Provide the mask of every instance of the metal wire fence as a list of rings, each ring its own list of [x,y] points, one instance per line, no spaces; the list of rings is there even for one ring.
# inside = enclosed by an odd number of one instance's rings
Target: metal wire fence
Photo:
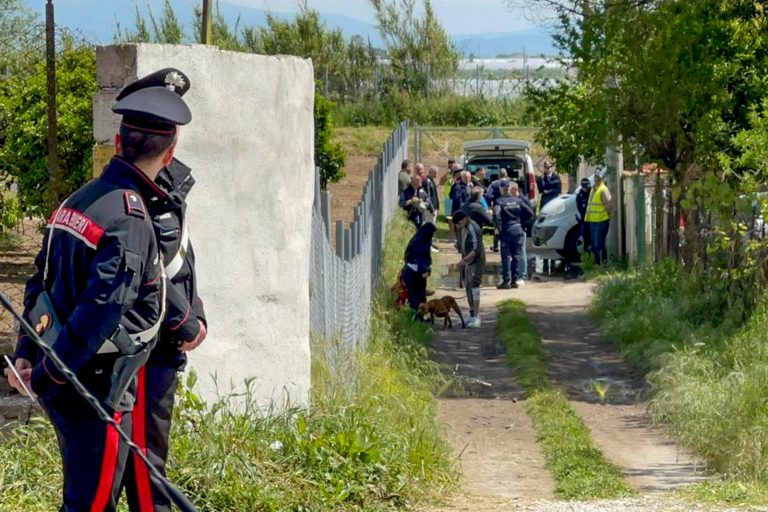
[[[386,227],[397,208],[398,196],[397,176],[403,159],[407,158],[408,144],[408,122],[403,122],[394,131],[386,143],[375,167],[370,173],[360,201],[356,207],[354,220],[347,229],[341,220],[335,223],[335,245],[331,236],[330,193],[321,190],[317,173],[312,225],[310,282],[310,324],[312,334],[328,339],[337,338],[348,347],[360,346],[369,334],[372,296],[379,273]]]

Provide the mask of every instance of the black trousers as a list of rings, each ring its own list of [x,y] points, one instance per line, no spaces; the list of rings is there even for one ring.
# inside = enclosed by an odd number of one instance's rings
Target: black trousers
[[[153,364],[150,362],[140,370],[137,379],[137,399],[134,407],[132,439],[144,452],[154,467],[164,475],[169,445],[169,435],[174,404],[174,395],[178,378],[176,365]],[[134,512],[170,512],[171,508],[170,501],[164,489],[152,480],[148,468],[134,455],[130,455],[123,480],[130,510]]]
[[[418,310],[419,306],[426,301],[427,280],[423,276],[406,265],[403,269],[402,278],[408,293],[409,304],[412,310]]]
[[[111,425],[107,425],[82,403],[74,407],[65,407],[65,401],[60,397],[49,401],[41,396],[41,402],[56,432],[63,465],[63,504],[59,511],[66,512],[115,511],[119,497],[120,486],[129,452],[128,448]],[[121,413],[117,412],[113,417],[125,432],[130,436],[132,416],[130,412]]]

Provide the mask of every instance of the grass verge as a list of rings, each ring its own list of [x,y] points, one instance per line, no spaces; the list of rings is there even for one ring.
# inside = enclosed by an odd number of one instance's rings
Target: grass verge
[[[379,510],[406,507],[452,487],[455,475],[447,447],[440,436],[432,390],[442,384],[437,366],[429,362],[425,347],[431,332],[426,325],[412,322],[407,314],[393,310],[386,290],[401,265],[403,245],[412,234],[407,222],[398,216],[388,233],[381,283],[371,317],[371,335],[364,349],[355,352],[332,340],[313,339],[311,408],[259,409],[248,391],[245,396],[225,397],[208,407],[194,394],[195,375],[189,374],[177,394],[168,476],[190,496],[200,511],[355,510]],[[53,511],[58,506],[61,481],[59,458],[53,433],[46,420],[38,418],[31,425],[0,430],[0,511]],[[244,407],[235,407],[234,402],[245,403]]]
[[[537,439],[542,445],[548,467],[556,482],[555,495],[563,499],[619,498],[634,495],[634,491],[627,486],[619,469],[605,459],[601,451],[592,444],[589,430],[561,392],[551,389],[546,366],[546,353],[538,333],[526,314],[524,304],[516,299],[499,303],[499,319],[498,330],[501,342],[505,347],[509,363],[517,368],[516,380],[524,386],[528,395],[526,407],[537,432]]]
[[[704,458],[709,468],[722,476],[722,480],[691,487],[685,494],[697,500],[760,503],[768,496],[768,409],[764,391],[768,388],[768,302],[764,301],[745,324],[738,323],[740,312],[730,310],[727,303],[726,282],[713,276],[700,276],[669,260],[658,265],[633,272],[609,275],[602,278],[593,302],[593,313],[602,328],[640,370],[646,371],[651,390],[650,408],[655,420],[663,424],[684,445]]]
[[[498,332],[501,343],[506,349],[507,359],[510,365],[516,368],[516,379],[525,389],[529,396],[536,391],[545,390],[549,384],[549,377],[547,371],[547,355],[538,333],[526,315],[524,303],[518,300],[508,300],[499,304]]]

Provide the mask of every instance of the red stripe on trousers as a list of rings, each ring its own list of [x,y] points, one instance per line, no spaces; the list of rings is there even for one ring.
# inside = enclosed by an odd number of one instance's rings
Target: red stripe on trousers
[[[142,452],[147,456],[146,425],[147,427],[146,416],[147,412],[146,403],[146,367],[142,367],[139,371],[137,377],[137,398],[134,406],[133,417],[133,442],[138,445]],[[149,472],[143,461],[141,461],[134,453],[134,469],[136,488],[140,512],[154,512],[154,507],[150,483]]]
[[[109,424],[106,428],[105,443],[102,463],[99,480],[96,492],[91,508],[91,512],[103,512],[109,502],[111,497],[119,446],[119,436],[113,425]],[[122,419],[122,413],[116,412],[114,415],[115,422],[120,426]]]

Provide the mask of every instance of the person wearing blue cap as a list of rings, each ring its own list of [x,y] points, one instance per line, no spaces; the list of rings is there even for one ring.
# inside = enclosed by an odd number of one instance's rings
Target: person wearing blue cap
[[[134,407],[132,440],[141,447],[158,471],[164,474],[169,444],[169,434],[179,371],[186,366],[186,352],[196,349],[206,338],[207,330],[203,304],[197,293],[194,254],[185,217],[187,196],[195,182],[190,168],[174,157],[160,172],[155,180],[156,185],[168,195],[149,204],[149,211],[155,230],[161,256],[164,262],[167,286],[166,313],[157,343],[144,367],[138,370],[136,400]],[[162,486],[152,481],[147,470],[137,457],[132,456],[128,459],[124,475],[124,483],[130,511],[154,510],[158,512],[171,511],[170,502]],[[179,69],[167,68],[151,74],[126,86],[117,97],[118,101],[140,90],[165,85],[170,82],[174,92],[181,98],[191,87],[190,79]]]
[[[113,111],[124,116],[116,140],[117,152],[98,177],[68,196],[50,217],[42,247],[35,261],[37,270],[25,287],[24,316],[51,343],[54,351],[113,416],[125,431],[131,433],[133,403],[135,399],[135,367],[128,363],[146,361],[164,317],[165,287],[156,237],[147,205],[167,198],[168,194],[154,183],[161,170],[172,162],[179,126],[191,122],[191,111],[174,89],[180,86],[180,76],[167,72],[159,85],[131,90],[114,103]],[[14,365],[26,385],[38,397],[56,432],[63,465],[63,511],[115,511],[128,452],[113,427],[106,425],[62,373],[43,356],[23,333],[18,339]],[[10,382],[18,389],[24,389],[14,377]]]

